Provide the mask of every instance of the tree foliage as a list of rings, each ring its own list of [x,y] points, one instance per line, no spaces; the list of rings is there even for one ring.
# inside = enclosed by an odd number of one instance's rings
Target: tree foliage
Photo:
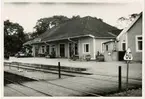
[[[118,26],[118,27],[122,29],[126,27],[131,23],[132,23],[132,20],[133,22],[135,18],[139,16],[139,14],[135,13],[131,14],[129,16],[125,17],[121,17],[117,20]]]
[[[4,21],[4,52],[7,53],[14,54],[18,52],[21,48],[23,44],[25,41],[25,36],[23,27],[17,23],[9,22],[11,21],[8,20]]]
[[[76,16],[72,16],[71,20],[72,19],[79,19],[81,17],[78,15]]]
[[[33,37],[36,37],[43,33],[47,30],[53,27],[54,26],[56,26],[67,21],[69,19],[67,17],[63,16],[52,16],[54,17],[43,18],[39,19],[36,24],[34,28],[35,32],[34,30]]]

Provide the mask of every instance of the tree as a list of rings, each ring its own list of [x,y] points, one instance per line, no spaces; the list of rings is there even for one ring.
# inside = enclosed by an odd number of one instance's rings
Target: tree
[[[33,32],[26,32],[25,35],[24,39],[25,37],[25,41],[28,41],[34,39],[32,38]]]
[[[67,21],[68,19],[70,19],[65,16],[60,15],[60,16],[55,15],[55,16],[52,17],[52,25],[56,26]]]
[[[23,27],[17,23],[9,22],[11,21],[7,20],[5,21],[4,22],[4,52],[7,53],[14,54],[18,52],[20,49],[21,51],[22,46],[25,41],[25,36]]]
[[[81,17],[78,15],[76,16],[72,16],[71,20],[72,19],[79,19]]]
[[[139,14],[135,13],[131,14],[129,16],[125,17],[120,17],[117,21],[117,27],[121,29],[125,28],[126,27],[131,23],[133,22],[135,18],[139,16]]]
[[[63,16],[52,16],[54,17],[43,18],[39,19],[36,24],[34,28],[35,32],[34,30],[33,37],[36,37],[43,33],[54,26],[56,26],[67,21],[69,19],[67,17]]]

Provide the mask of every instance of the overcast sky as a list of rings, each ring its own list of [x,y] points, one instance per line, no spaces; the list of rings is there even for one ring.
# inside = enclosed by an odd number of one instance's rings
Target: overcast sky
[[[116,26],[116,22],[119,17],[126,16],[133,13],[139,13],[141,12],[143,8],[142,9],[143,4],[140,3],[142,2],[126,3],[109,3],[103,2],[105,3],[82,3],[84,4],[78,3],[55,3],[5,3],[4,6],[4,15],[3,13],[4,20],[8,19],[13,22],[16,22],[23,26],[25,31],[28,32],[32,32],[35,25],[38,19],[45,17],[50,17],[54,15],[63,15],[68,17],[72,17],[74,15],[80,15],[81,17],[86,16],[91,16],[104,19],[103,20],[103,21],[114,26]]]

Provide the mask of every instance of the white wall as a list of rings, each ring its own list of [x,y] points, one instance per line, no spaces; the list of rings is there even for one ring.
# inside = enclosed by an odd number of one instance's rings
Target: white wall
[[[126,42],[126,49],[127,47],[127,33],[124,33],[124,34],[120,36],[119,41],[117,44],[118,51],[123,51],[122,48],[122,42]]]
[[[111,40],[107,38],[105,39],[96,39],[96,49],[95,53],[99,52],[98,51],[102,53],[104,52],[103,47],[104,46],[102,46],[104,42]]]

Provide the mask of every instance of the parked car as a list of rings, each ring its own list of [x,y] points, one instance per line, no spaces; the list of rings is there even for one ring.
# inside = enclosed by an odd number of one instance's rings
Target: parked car
[[[25,57],[26,56],[25,53],[21,52],[19,52],[15,54],[15,57]]]
[[[16,54],[15,53],[15,57],[19,58],[20,57],[31,57],[33,56],[29,53],[19,52]]]

